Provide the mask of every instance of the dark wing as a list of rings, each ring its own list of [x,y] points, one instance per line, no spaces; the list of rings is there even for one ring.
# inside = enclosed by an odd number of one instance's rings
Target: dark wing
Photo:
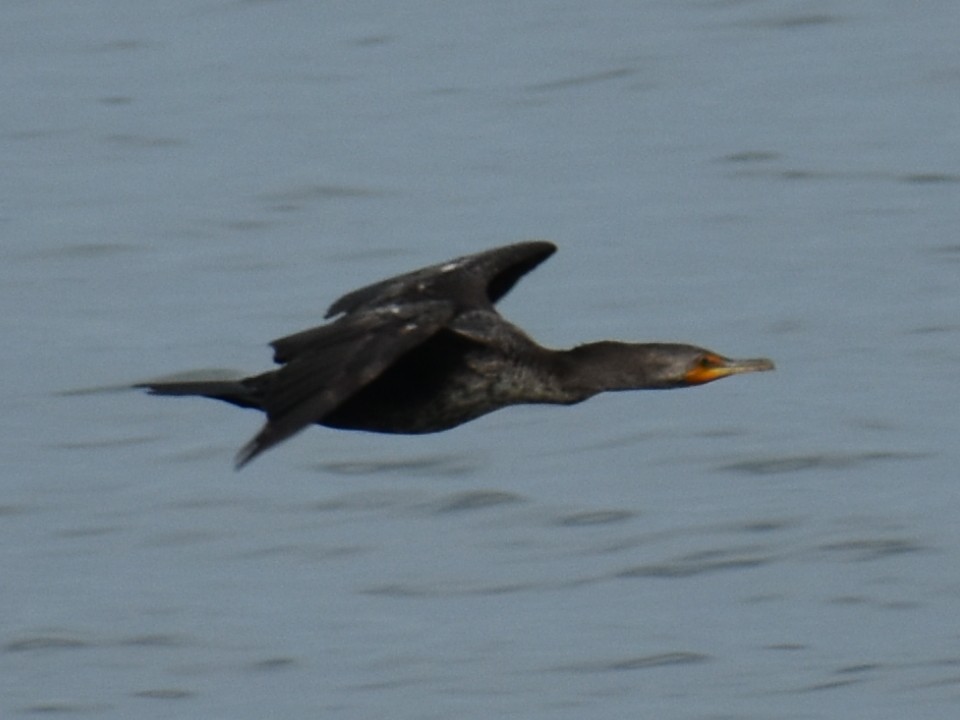
[[[504,296],[522,276],[534,268],[555,252],[557,246],[545,241],[530,241],[501,247],[456,259],[381,281],[346,294],[331,305],[325,317],[331,317],[341,313],[351,313],[380,306],[432,300],[450,300],[459,307],[490,306]]]
[[[494,310],[478,309],[459,314],[451,320],[447,326],[448,330],[477,344],[497,348],[500,353],[507,355],[527,353],[537,345],[523,331],[505,320]]]
[[[330,324],[276,340],[272,344],[278,361],[286,364],[263,378],[262,405],[268,420],[262,430],[238,452],[235,463],[239,468],[267,449],[290,437],[309,425],[317,422],[361,388],[375,379],[402,355],[432,336],[454,316],[452,303],[441,301],[427,301],[399,306],[388,306],[344,317]]]

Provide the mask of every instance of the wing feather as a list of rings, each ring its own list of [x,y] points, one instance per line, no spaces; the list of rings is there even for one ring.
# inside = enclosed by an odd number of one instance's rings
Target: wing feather
[[[263,407],[269,420],[258,434],[237,453],[236,464],[238,469],[264,451],[318,421],[364,386],[375,379],[401,356],[426,340],[447,324],[453,316],[454,308],[451,302],[438,300],[384,307],[344,317],[329,325],[301,332],[272,342],[278,361],[286,364],[266,378],[263,390]]]
[[[492,305],[505,295],[523,275],[529,272],[555,252],[556,246],[546,241],[530,241],[501,247],[448,261],[372,284],[346,294],[333,303],[325,316],[332,317],[341,313],[347,314],[374,307],[426,300],[447,299],[462,305]]]

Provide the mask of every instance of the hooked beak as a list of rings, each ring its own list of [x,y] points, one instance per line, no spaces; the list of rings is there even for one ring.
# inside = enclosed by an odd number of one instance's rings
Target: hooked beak
[[[735,360],[716,355],[710,354],[705,356],[685,375],[684,380],[691,385],[708,383],[731,375],[754,372],[770,371],[775,369],[775,364],[768,358],[759,358]]]

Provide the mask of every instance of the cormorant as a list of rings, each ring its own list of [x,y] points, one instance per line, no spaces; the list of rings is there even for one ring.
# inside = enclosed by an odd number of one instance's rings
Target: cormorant
[[[555,252],[557,246],[545,241],[530,241],[500,247],[390,278],[346,294],[330,306],[325,318],[336,317],[326,324],[272,341],[275,362],[282,367],[239,380],[147,382],[136,386],[158,395],[203,396],[266,412],[267,424],[236,455],[237,468],[313,423],[335,428],[411,434],[444,431],[505,406],[528,403],[575,404],[604,391],[675,388],[702,384],[735,374],[774,369],[770,359],[732,360],[700,347],[674,343],[591,342],[567,350],[545,349],[495,311],[494,306],[520,278]]]

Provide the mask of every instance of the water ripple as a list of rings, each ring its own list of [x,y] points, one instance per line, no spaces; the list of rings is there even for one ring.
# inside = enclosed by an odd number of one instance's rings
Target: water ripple
[[[476,491],[467,491],[453,494],[433,504],[436,513],[445,513],[477,510],[501,505],[519,503],[525,501],[522,496],[510,492],[489,490],[478,490]]]
[[[867,451],[869,452],[842,454],[816,454],[791,456],[743,461],[720,466],[718,470],[740,472],[758,475],[766,475],[788,473],[810,470],[828,469],[832,470],[847,469],[879,461],[920,459],[925,456],[920,453],[881,451]]]
[[[654,668],[668,666],[699,664],[711,660],[709,656],[704,654],[685,651],[675,651],[652,655],[565,665],[555,667],[554,671],[584,673],[611,672],[619,672]]]

